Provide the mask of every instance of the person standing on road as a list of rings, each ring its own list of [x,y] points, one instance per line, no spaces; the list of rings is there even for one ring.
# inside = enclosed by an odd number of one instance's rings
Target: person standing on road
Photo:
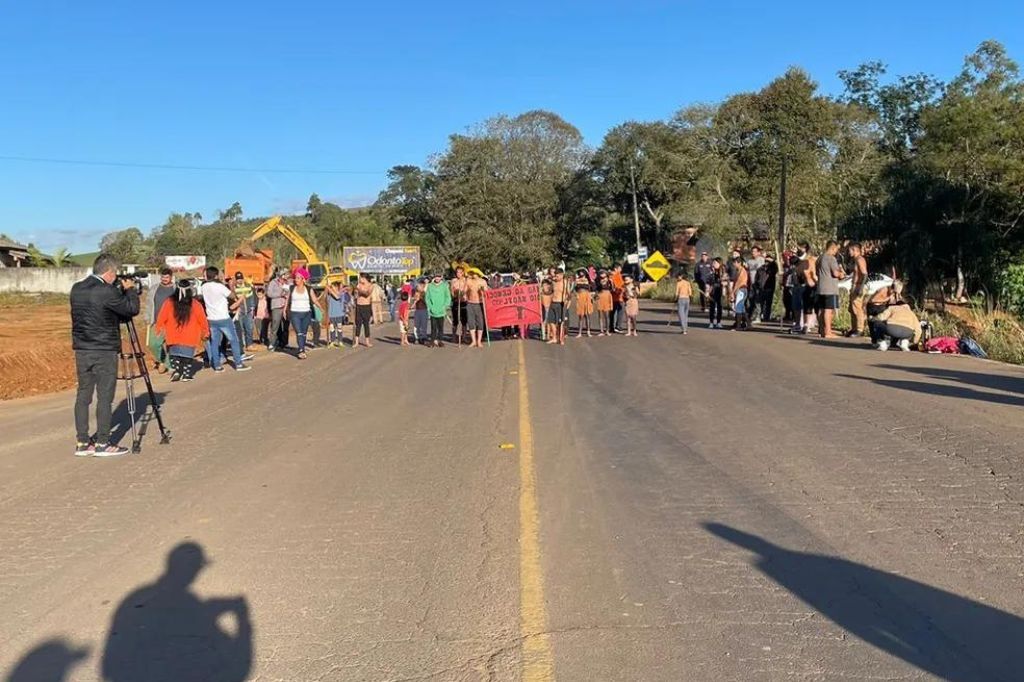
[[[676,276],[677,280],[676,289],[677,311],[682,334],[687,334],[688,326],[688,319],[692,295],[692,287],[683,270],[680,270]]]
[[[270,315],[269,340],[268,350],[272,352],[277,348],[282,349],[287,348],[287,335],[282,343],[281,336],[282,326],[284,321],[288,290],[286,278],[283,269],[266,285],[266,296],[269,301]]]
[[[635,337],[638,336],[637,327],[637,320],[639,312],[639,290],[631,275],[624,276],[623,293],[624,310],[627,322],[626,335]]]
[[[486,325],[483,302],[484,293],[488,288],[487,282],[481,277],[479,272],[475,268],[469,270],[469,278],[464,287],[465,303],[465,325],[470,329],[470,347],[483,348],[483,340],[486,330]],[[453,302],[452,306],[453,312],[456,306]]]
[[[435,273],[430,284],[426,288],[425,301],[430,318],[431,334],[431,342],[433,347],[443,347],[442,337],[445,317],[452,303],[451,292],[450,288],[444,281],[441,273]]]
[[[372,280],[371,296],[372,316],[374,325],[378,325],[383,324],[383,310],[385,298],[385,293],[379,282]]]
[[[373,285],[368,275],[364,274],[359,275],[355,296],[355,328],[353,336],[353,347],[358,347],[360,334],[362,331],[365,347],[372,347],[370,332],[370,324],[372,317],[372,301]]]
[[[428,343],[429,335],[429,317],[426,302],[426,288],[427,284],[426,279],[421,277],[417,282],[413,292],[412,304],[414,320],[414,339],[417,343],[425,345]]]
[[[326,288],[327,315],[328,319],[328,347],[343,349],[343,329],[345,309],[342,288],[338,282],[329,282]]]
[[[621,264],[616,264],[610,276],[610,280],[612,285],[613,307],[611,318],[611,327],[609,333],[622,333],[621,325],[622,311],[622,293],[624,285],[624,280]]]
[[[162,374],[168,372],[168,359],[165,341],[155,329],[156,321],[164,302],[175,295],[176,289],[172,270],[166,266],[162,266],[159,272],[159,283],[154,287],[150,288],[147,296],[146,317],[149,327],[150,336],[148,345],[154,357],[157,371]]]
[[[808,242],[803,242],[798,245],[802,253],[801,260],[796,267],[796,276],[800,298],[800,308],[796,310],[796,301],[794,301],[795,312],[800,327],[795,331],[803,335],[817,330],[817,318],[815,310],[817,303],[817,280],[816,269],[817,259],[814,255]],[[795,290],[794,297],[798,294]]]
[[[739,256],[734,256],[732,260],[734,277],[732,283],[730,297],[735,317],[732,330],[746,331],[749,327],[748,320],[749,277],[748,270],[743,264]]]
[[[126,279],[116,286],[118,262],[112,255],[101,253],[94,261],[91,275],[73,285],[70,294],[72,333],[72,345],[75,355],[78,384],[74,412],[77,441],[75,451],[76,456],[113,456],[126,454],[128,449],[110,443],[112,408],[117,379],[118,356],[121,351],[120,324],[140,313],[140,302],[134,279]],[[89,408],[95,394],[96,441],[90,440],[89,423]]]
[[[708,252],[702,251],[700,258],[695,267],[695,281],[699,294],[701,311],[705,312],[708,300],[706,292],[707,288],[707,284],[711,282],[713,278],[712,271],[713,267]]]
[[[295,331],[299,359],[306,359],[307,332],[315,310],[319,302],[314,290],[306,284],[310,274],[305,269],[299,268],[293,273],[294,283],[289,295],[286,315]]]
[[[398,320],[400,336],[400,345],[405,346],[410,346],[408,337],[409,333],[410,297],[410,291],[403,287],[399,294],[399,301],[397,309]]]
[[[172,372],[171,382],[179,381],[190,382],[193,378],[194,361],[196,350],[210,337],[210,329],[203,307],[192,295],[192,284],[190,280],[183,280],[176,289],[176,295],[166,301],[160,311],[157,322],[157,327],[165,335]]]
[[[761,290],[758,284],[758,275],[760,271],[764,266],[766,262],[761,248],[757,246],[753,246],[751,250],[751,258],[747,259],[744,264],[747,271],[748,293],[748,299],[746,308],[748,312],[746,316],[747,322],[760,322],[759,307],[761,294]]]
[[[577,271],[575,281],[575,295],[576,310],[578,323],[577,338],[581,338],[585,326],[587,336],[592,338],[591,321],[591,316],[594,309],[591,280],[586,269],[581,269]]]
[[[598,275],[596,287],[597,295],[596,307],[599,324],[599,332],[598,336],[605,336],[611,334],[611,329],[613,305],[612,286],[608,274],[605,270],[601,270]]]
[[[232,309],[236,324],[236,332],[242,341],[243,350],[249,352],[253,339],[254,326],[253,319],[253,309],[255,305],[253,288],[245,279],[243,273],[239,271],[234,274],[234,292],[236,299]]]
[[[201,287],[201,291],[211,332],[211,338],[207,345],[207,352],[210,363],[215,373],[222,373],[224,369],[221,363],[220,346],[223,337],[228,339],[233,357],[234,369],[238,371],[246,371],[251,368],[244,363],[240,340],[237,336],[234,323],[231,319],[229,307],[234,298],[233,293],[225,285],[218,281],[219,269],[210,265],[206,270],[206,280]],[[250,355],[244,359],[251,359]]]
[[[705,284],[705,290],[709,304],[709,329],[721,329],[724,289],[724,279],[725,275],[723,263],[721,258],[717,257],[712,262],[712,268]]]
[[[567,322],[566,307],[571,298],[571,284],[565,277],[563,268],[557,268],[552,279],[552,295],[549,312],[549,321],[553,328],[553,334],[548,343],[564,345],[567,331]]]
[[[269,329],[270,317],[269,301],[266,296],[266,291],[264,286],[257,285],[255,288],[255,307],[254,311],[255,325],[255,335],[259,343],[265,346],[269,346],[269,338],[268,333]]]
[[[765,264],[757,271],[759,298],[754,304],[760,307],[759,320],[766,322],[773,320],[773,311],[774,297],[779,273],[777,263],[771,254],[765,256]]]
[[[465,270],[463,266],[456,266],[454,276],[450,284],[452,300],[451,316],[453,329],[452,342],[457,344],[460,340],[460,335],[465,336],[468,328],[467,321],[467,310],[466,289],[468,284]]]
[[[835,240],[829,240],[826,245],[824,254],[818,260],[816,264],[817,296],[817,308],[821,310],[820,327],[820,334],[822,338],[829,339],[839,337],[833,331],[832,326],[835,313],[838,308],[839,293],[838,282],[845,277],[845,273],[839,265],[836,257],[839,247]]]
[[[867,280],[867,263],[863,255],[861,243],[855,242],[848,246],[848,252],[853,264],[853,268],[849,304],[849,311],[851,319],[851,328],[847,336],[854,337],[861,337],[866,325],[866,317],[864,303],[864,287]]]

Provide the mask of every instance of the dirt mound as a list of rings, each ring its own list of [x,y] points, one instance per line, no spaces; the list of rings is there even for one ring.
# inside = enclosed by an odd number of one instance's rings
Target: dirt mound
[[[70,313],[67,298],[66,297],[5,296],[0,306],[0,400],[27,396],[64,390],[76,384],[75,366],[70,337]]]

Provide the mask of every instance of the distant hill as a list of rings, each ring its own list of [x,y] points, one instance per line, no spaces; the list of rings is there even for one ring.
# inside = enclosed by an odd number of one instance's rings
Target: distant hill
[[[91,267],[94,261],[99,254],[99,251],[93,252],[70,255],[69,259],[79,266],[86,267]]]

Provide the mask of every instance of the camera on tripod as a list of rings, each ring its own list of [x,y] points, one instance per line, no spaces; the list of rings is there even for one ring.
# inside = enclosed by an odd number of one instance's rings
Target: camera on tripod
[[[148,281],[148,272],[144,270],[133,270],[129,271],[122,271],[117,273],[115,283],[121,288],[123,288],[123,283],[127,281],[133,281],[136,288],[141,290],[146,282]]]

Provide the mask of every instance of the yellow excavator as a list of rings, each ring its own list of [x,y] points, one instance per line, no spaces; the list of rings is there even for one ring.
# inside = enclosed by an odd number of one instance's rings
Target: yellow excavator
[[[309,285],[315,288],[319,288],[327,284],[331,270],[327,262],[321,259],[309,243],[293,228],[282,220],[281,216],[273,216],[256,227],[248,241],[250,244],[272,232],[277,231],[283,236],[302,254],[302,258],[292,260],[290,268],[303,267],[310,273]]]

